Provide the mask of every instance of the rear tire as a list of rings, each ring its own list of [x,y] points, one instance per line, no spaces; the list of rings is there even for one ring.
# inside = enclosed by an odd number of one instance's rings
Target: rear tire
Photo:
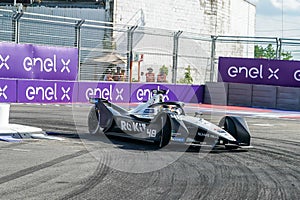
[[[156,141],[155,140],[155,145],[159,148],[163,148],[165,146],[169,143],[169,139],[166,138],[166,134],[163,132],[161,133],[160,133],[158,137],[160,139]]]
[[[159,148],[163,148],[165,146],[169,144],[171,137],[171,123],[169,118],[167,114],[165,113],[161,113],[157,118],[161,124],[161,128],[162,127],[157,136],[157,140],[154,141],[155,145]]]
[[[95,106],[93,106],[90,110],[88,117],[88,129],[90,134],[99,134],[103,133],[103,129],[100,126],[99,120],[100,118],[100,112],[98,112],[95,108]]]

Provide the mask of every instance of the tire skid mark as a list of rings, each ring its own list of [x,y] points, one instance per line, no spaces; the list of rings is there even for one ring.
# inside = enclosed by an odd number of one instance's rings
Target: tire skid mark
[[[298,168],[299,162],[297,161],[292,162],[290,161],[294,158],[289,158],[289,155],[280,153],[277,153],[273,151],[270,151],[266,149],[261,149],[262,152],[263,150],[265,155],[275,158],[274,160],[279,161],[284,163],[284,168],[288,168],[289,170],[293,171],[293,174],[290,173],[289,175],[293,177],[297,180],[297,179],[299,180],[300,179],[299,174],[300,174],[300,170]],[[256,151],[256,152],[260,152],[261,151]],[[280,155],[280,157],[277,156]],[[286,162],[287,161],[289,162]]]
[[[275,199],[282,199],[282,192],[281,189],[279,192],[281,193],[277,194],[276,194],[268,188],[278,188],[278,184],[274,177],[273,176],[267,172],[265,165],[264,167],[260,167],[260,169],[264,172],[262,173],[260,172],[257,176],[260,180],[258,184],[257,185],[261,184],[261,189],[257,191],[257,196],[259,196],[255,199],[271,199],[269,200]],[[249,159],[253,161],[257,162],[261,164],[261,160],[259,159],[255,159],[250,157],[246,157],[242,155],[241,157],[244,159]],[[270,181],[272,182],[272,186],[271,187]],[[255,171],[253,171],[253,174],[255,174]],[[281,198],[279,198],[279,194],[281,197]],[[267,180],[268,182],[268,183],[266,182]],[[276,196],[273,196],[274,195]]]
[[[255,151],[257,150],[264,151],[270,154],[273,154],[273,156],[280,156],[280,159],[285,159],[283,160],[287,161],[292,159],[293,161],[294,159],[299,161],[300,159],[300,154],[290,151],[282,149],[282,148],[271,146],[266,147],[266,145],[259,144],[255,144],[256,148],[252,150]],[[282,157],[282,156],[286,156],[283,158]]]
[[[299,147],[300,143],[300,142],[293,141],[280,139],[272,138],[265,138],[254,136],[252,138],[260,140],[271,141],[278,142],[290,145],[293,145]]]
[[[290,178],[288,177],[293,177],[293,178],[295,182],[299,180],[299,176],[298,179],[294,174],[285,172],[281,169],[275,166],[266,160],[271,159],[267,157],[273,155],[266,155],[265,152],[261,151],[256,153],[255,157],[249,157],[245,155],[240,156],[249,159],[255,162],[256,163],[263,164],[264,167],[259,168],[262,172],[258,173],[261,177],[263,175],[271,181],[271,184],[264,179],[266,178],[260,178],[263,185],[263,186],[259,192],[258,200],[259,199],[266,199],[267,195],[269,198],[267,199],[297,199],[299,192],[293,190],[292,192],[290,191],[286,191],[286,182],[290,183],[290,182],[294,181]],[[294,169],[289,168],[292,170]]]
[[[93,171],[93,173],[86,178],[75,183],[73,185],[73,190],[66,194],[61,197],[57,198],[58,199],[88,199],[92,198],[93,200],[92,196],[98,193],[97,191],[102,191],[102,195],[107,195],[107,187],[103,186],[103,182],[109,183],[112,179],[113,180],[117,179],[118,181],[123,183],[127,181],[125,180],[132,177],[125,173],[116,170],[110,167],[110,158],[114,156],[114,151],[110,152],[104,152],[99,152],[101,156],[97,156],[96,160],[98,160],[98,164],[97,166]],[[112,193],[113,197],[113,199],[119,199],[118,193]],[[118,190],[118,186],[114,186],[114,190]],[[125,175],[125,179],[117,176],[124,176],[124,173]],[[130,191],[130,193],[134,192],[136,191]],[[125,194],[121,197],[124,198]],[[76,188],[75,190],[74,188],[75,186]],[[97,199],[100,197],[96,198]]]
[[[168,181],[168,178],[167,180],[164,178],[160,180],[163,182],[158,184],[159,185],[165,185],[164,191],[161,193],[160,194],[158,198],[156,199],[160,199],[163,200],[167,199],[169,194],[170,194],[172,185],[168,183],[168,184],[164,184],[165,181]],[[171,182],[170,180],[171,184],[174,180],[174,173],[172,173],[171,176]],[[165,173],[161,171],[158,173],[165,175]],[[170,177],[168,174],[167,177]],[[166,186],[167,185],[167,188]]]
[[[210,161],[206,159],[203,164],[207,166],[204,167],[204,170],[199,168],[199,166],[193,163],[191,164],[185,164],[189,167],[190,167],[194,168],[196,172],[197,172],[196,177],[199,177],[197,183],[197,187],[199,187],[199,188],[196,193],[192,197],[188,197],[188,199],[207,199],[208,195],[210,194],[213,187],[216,183],[216,178],[214,175],[216,170],[214,165]],[[187,193],[190,193],[188,190]],[[196,186],[194,185],[193,185],[194,187]]]
[[[82,199],[84,198],[79,198],[83,196],[98,185],[98,184],[102,182],[105,177],[106,177],[110,170],[111,169],[104,164],[99,164],[97,168],[86,183],[81,187],[58,199],[71,199],[76,197],[76,199]]]
[[[17,147],[21,146],[25,144],[29,144],[28,143],[23,141],[21,142],[13,143],[0,147],[0,151],[2,149],[6,149],[4,150]]]
[[[125,172],[117,171],[113,171],[116,172],[112,175],[108,177],[108,179],[121,181],[123,183],[120,185],[114,185],[114,190],[120,191],[118,193],[112,194],[111,193],[110,199],[145,199],[149,194],[153,194],[157,192],[156,188],[159,183],[161,179],[159,172],[159,171],[150,172],[146,173],[141,173],[137,174]]]
[[[244,194],[242,193],[241,195],[240,191],[242,190],[237,190],[239,191],[239,195],[237,199],[258,199],[258,193],[259,189],[257,183],[260,182],[260,181],[258,177],[245,163],[237,159],[239,157],[239,153],[238,155],[232,154],[226,154],[227,158],[229,158],[233,161],[237,163],[243,175],[244,178],[245,176],[245,181],[242,182],[246,184],[245,186],[247,187],[244,189]],[[243,161],[245,161],[244,159]]]
[[[143,199],[148,198],[149,194],[152,194],[154,199],[169,199],[171,196],[177,199],[183,194],[187,185],[187,180],[181,181],[180,178],[180,171],[185,170],[185,168],[181,166],[183,164],[181,163],[174,164],[169,165],[166,167],[156,171],[144,173],[135,174],[129,173],[121,173],[120,175],[126,175],[125,180],[119,177],[114,177],[114,179],[122,180],[126,186],[126,192],[123,193],[122,197],[118,197],[116,198],[129,199]],[[145,177],[147,177],[147,181],[145,181]],[[134,182],[134,185],[130,184],[130,183]],[[119,189],[124,190],[124,187]],[[129,179],[129,185],[127,183]],[[116,189],[119,190],[118,186]],[[144,158],[147,159],[147,157]]]
[[[144,186],[139,189],[141,190],[136,189],[136,187],[132,187],[134,188],[134,191],[130,192],[132,193],[125,198],[128,199],[141,199],[146,197],[142,195],[142,197],[141,198],[141,194],[143,194],[143,192],[151,192],[149,191],[150,189],[148,188],[155,188],[160,181],[161,181],[161,177],[159,171],[154,171],[156,172],[147,173],[148,177],[150,176],[150,178],[146,184],[144,183],[146,182],[140,182],[139,186],[140,185],[142,185]],[[131,176],[131,174],[127,174],[128,176]],[[142,181],[145,179],[141,178]],[[154,190],[153,192],[155,192]]]
[[[58,198],[58,199],[62,200],[66,199],[70,199],[74,198],[79,199],[83,199],[85,198],[81,196],[83,196],[91,190],[93,189],[104,180],[105,177],[111,172],[111,168],[106,165],[108,158],[106,155],[103,160],[104,161],[100,160],[95,171],[93,173],[85,182],[84,180],[83,186],[76,189],[70,192],[62,197]]]
[[[170,183],[169,185],[171,185],[165,192],[158,197],[158,199],[181,199],[182,196],[186,190],[187,186],[187,180],[178,180],[176,170],[174,170],[172,174],[171,179],[169,179]]]
[[[19,178],[33,173],[40,170],[50,167],[54,165],[65,161],[71,159],[88,153],[88,151],[87,150],[84,150],[76,152],[75,153],[63,156],[60,157],[50,161],[34,166],[27,168],[6,176],[0,178],[0,184],[2,184]]]
[[[50,181],[53,179],[57,178],[60,175],[54,174],[48,175],[48,174],[42,177],[38,177],[38,181],[32,181],[28,182],[25,184],[18,185],[14,185],[14,187],[12,187],[0,193],[1,198],[4,199],[11,199],[10,197],[13,193],[14,195],[14,199],[20,199],[24,198],[23,194],[22,196],[22,193],[29,190],[34,188],[38,186],[42,183],[45,183]],[[37,194],[32,194],[32,198],[34,198],[36,195]],[[18,198],[15,196],[18,194],[20,194],[20,197]],[[30,198],[31,197],[27,194],[26,198]],[[22,192],[21,195],[20,192],[21,192]]]
[[[151,192],[150,188],[155,188],[159,182],[161,177],[158,171],[153,171],[155,172],[150,172],[146,174],[140,174],[137,176],[145,176],[150,177],[147,182],[146,185],[143,178],[140,178],[141,182],[139,182],[136,184],[143,187],[138,188],[133,186],[133,191],[130,191],[130,195],[128,195],[127,194],[126,199],[138,199],[145,198],[145,195],[147,195],[147,193],[147,192]],[[132,179],[132,174],[128,173],[130,174],[127,173],[127,177],[131,179]],[[155,192],[155,191],[151,191],[153,192]],[[142,193],[146,193],[146,194],[144,194]]]
[[[155,197],[155,199],[179,199],[185,191],[187,187],[187,180],[179,179],[182,177],[180,172],[187,169],[183,167],[183,163],[174,163],[166,167],[156,171],[144,174],[139,174],[139,176],[143,176],[151,177],[149,182],[145,186],[145,182],[140,183],[143,187],[134,188],[134,190],[130,196],[122,196],[126,199],[147,199],[146,195],[153,194],[153,197],[151,199]],[[139,180],[144,181],[143,178]],[[130,173],[129,176],[133,176]],[[141,189],[142,191],[138,190]]]
[[[244,190],[243,189],[243,185],[239,184],[245,182],[243,179],[236,182],[233,176],[233,172],[238,173],[236,172],[243,173],[244,169],[238,165],[228,161],[228,157],[224,156],[218,155],[218,162],[213,163],[215,170],[214,174],[211,175],[215,177],[215,184],[206,195],[207,196],[204,196],[200,193],[199,199],[219,199],[221,193],[221,198],[224,199],[234,199],[232,195],[235,191],[239,191],[236,195],[241,193],[239,192]],[[236,183],[235,187],[232,185]],[[241,199],[238,197],[236,197],[236,199]],[[239,178],[243,178],[245,177],[241,177]]]
[[[257,148],[251,150],[247,153],[230,153],[210,154],[205,159],[199,160],[194,154],[186,154],[181,159],[169,166],[161,170],[142,174],[135,174],[117,171],[109,171],[104,164],[95,165],[96,169],[93,175],[98,177],[99,180],[93,180],[93,176],[89,176],[78,184],[68,185],[68,189],[73,189],[73,192],[62,195],[65,199],[69,198],[78,199],[91,199],[97,194],[106,194],[112,190],[106,188],[110,180],[114,180],[111,185],[116,190],[121,189],[122,185],[126,185],[122,192],[111,194],[116,199],[142,199],[143,197],[149,199],[154,199],[158,196],[165,199],[169,199],[175,197],[182,199],[235,199],[239,198],[244,199],[297,199],[297,194],[299,194],[299,174],[298,166],[299,154],[296,153],[300,143],[287,140],[252,137],[259,143]],[[71,123],[58,124],[60,128],[67,127],[71,130]],[[287,188],[286,183],[298,181],[293,188]],[[278,145],[278,143],[286,144],[279,148],[273,147],[272,144]],[[253,196],[249,196],[252,191],[257,191]],[[263,145],[264,141],[269,141],[267,145]],[[53,112],[51,105],[48,112]],[[58,120],[50,118],[51,122]],[[102,173],[109,173],[103,177]],[[55,112],[61,115],[61,111]],[[43,117],[39,121],[44,122]],[[99,195],[95,200],[101,198]],[[53,127],[46,127],[52,130]],[[252,185],[255,181],[257,185]],[[283,149],[285,145],[287,150]],[[34,114],[39,116],[40,113]],[[242,175],[240,176],[232,176],[233,175]],[[292,149],[296,149],[293,153]],[[174,196],[173,192],[177,192]],[[97,188],[97,193],[94,192]]]
[[[208,154],[207,157],[200,160],[195,160],[195,157],[191,156],[186,158],[190,159],[185,162],[185,174],[188,174],[189,181],[186,189],[180,199],[217,199],[219,198],[218,194],[223,194],[224,186],[223,182],[228,179],[223,179],[229,177],[228,173],[230,167],[225,165],[227,159],[215,154]],[[218,160],[217,165],[215,160]],[[225,197],[222,195],[222,200]]]

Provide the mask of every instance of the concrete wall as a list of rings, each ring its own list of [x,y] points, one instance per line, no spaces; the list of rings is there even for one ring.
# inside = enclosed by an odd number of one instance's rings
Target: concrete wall
[[[244,106],[250,107],[269,108],[273,109],[294,110],[300,111],[300,88],[290,87],[286,87],[266,85],[253,85],[249,84],[229,83],[223,83],[206,83],[204,90],[204,103],[210,104],[221,105]],[[222,99],[227,99],[227,101],[222,101]]]
[[[251,106],[252,100],[252,89],[251,85],[245,84],[228,84],[228,105],[245,106]]]
[[[204,93],[204,98],[203,102],[208,104],[219,105],[227,105],[228,83],[214,82],[209,82],[205,84]]]
[[[277,98],[276,107],[280,109],[295,110],[300,110],[300,88],[279,87],[277,87],[277,88]]]
[[[252,85],[253,92],[252,97],[252,106],[256,107],[271,108],[276,108],[277,94],[277,88],[276,86],[258,85]]]

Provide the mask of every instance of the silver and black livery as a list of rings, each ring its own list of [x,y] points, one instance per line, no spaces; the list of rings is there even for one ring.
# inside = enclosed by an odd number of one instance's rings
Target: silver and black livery
[[[250,146],[250,132],[246,122],[243,118],[235,116],[226,116],[221,119],[218,126],[200,117],[197,112],[194,116],[186,115],[183,108],[185,103],[179,102],[164,102],[163,98],[166,93],[164,90],[152,90],[153,95],[151,99],[129,111],[115,104],[103,99],[97,98],[90,98],[90,102],[94,104],[90,111],[88,118],[88,127],[91,134],[103,133],[109,135],[114,135],[152,141],[160,148],[165,146],[171,142],[199,145],[204,145],[217,146],[222,145],[228,148],[237,148]]]

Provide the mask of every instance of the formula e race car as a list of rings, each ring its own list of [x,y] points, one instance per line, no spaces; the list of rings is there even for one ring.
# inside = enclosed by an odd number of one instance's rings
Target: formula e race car
[[[166,93],[164,90],[152,90],[153,96],[146,102],[139,105],[133,109],[127,110],[115,104],[99,98],[89,98],[90,103],[94,104],[89,113],[88,120],[88,129],[91,134],[101,134],[114,135],[152,141],[160,148],[165,146],[170,142],[182,143],[194,145],[210,145],[214,147],[222,145],[227,148],[233,149],[243,147],[250,146],[250,132],[246,122],[243,118],[235,116],[226,116],[221,119],[218,126],[198,116],[192,116],[186,115],[183,108],[184,102],[164,102],[163,98]]]

